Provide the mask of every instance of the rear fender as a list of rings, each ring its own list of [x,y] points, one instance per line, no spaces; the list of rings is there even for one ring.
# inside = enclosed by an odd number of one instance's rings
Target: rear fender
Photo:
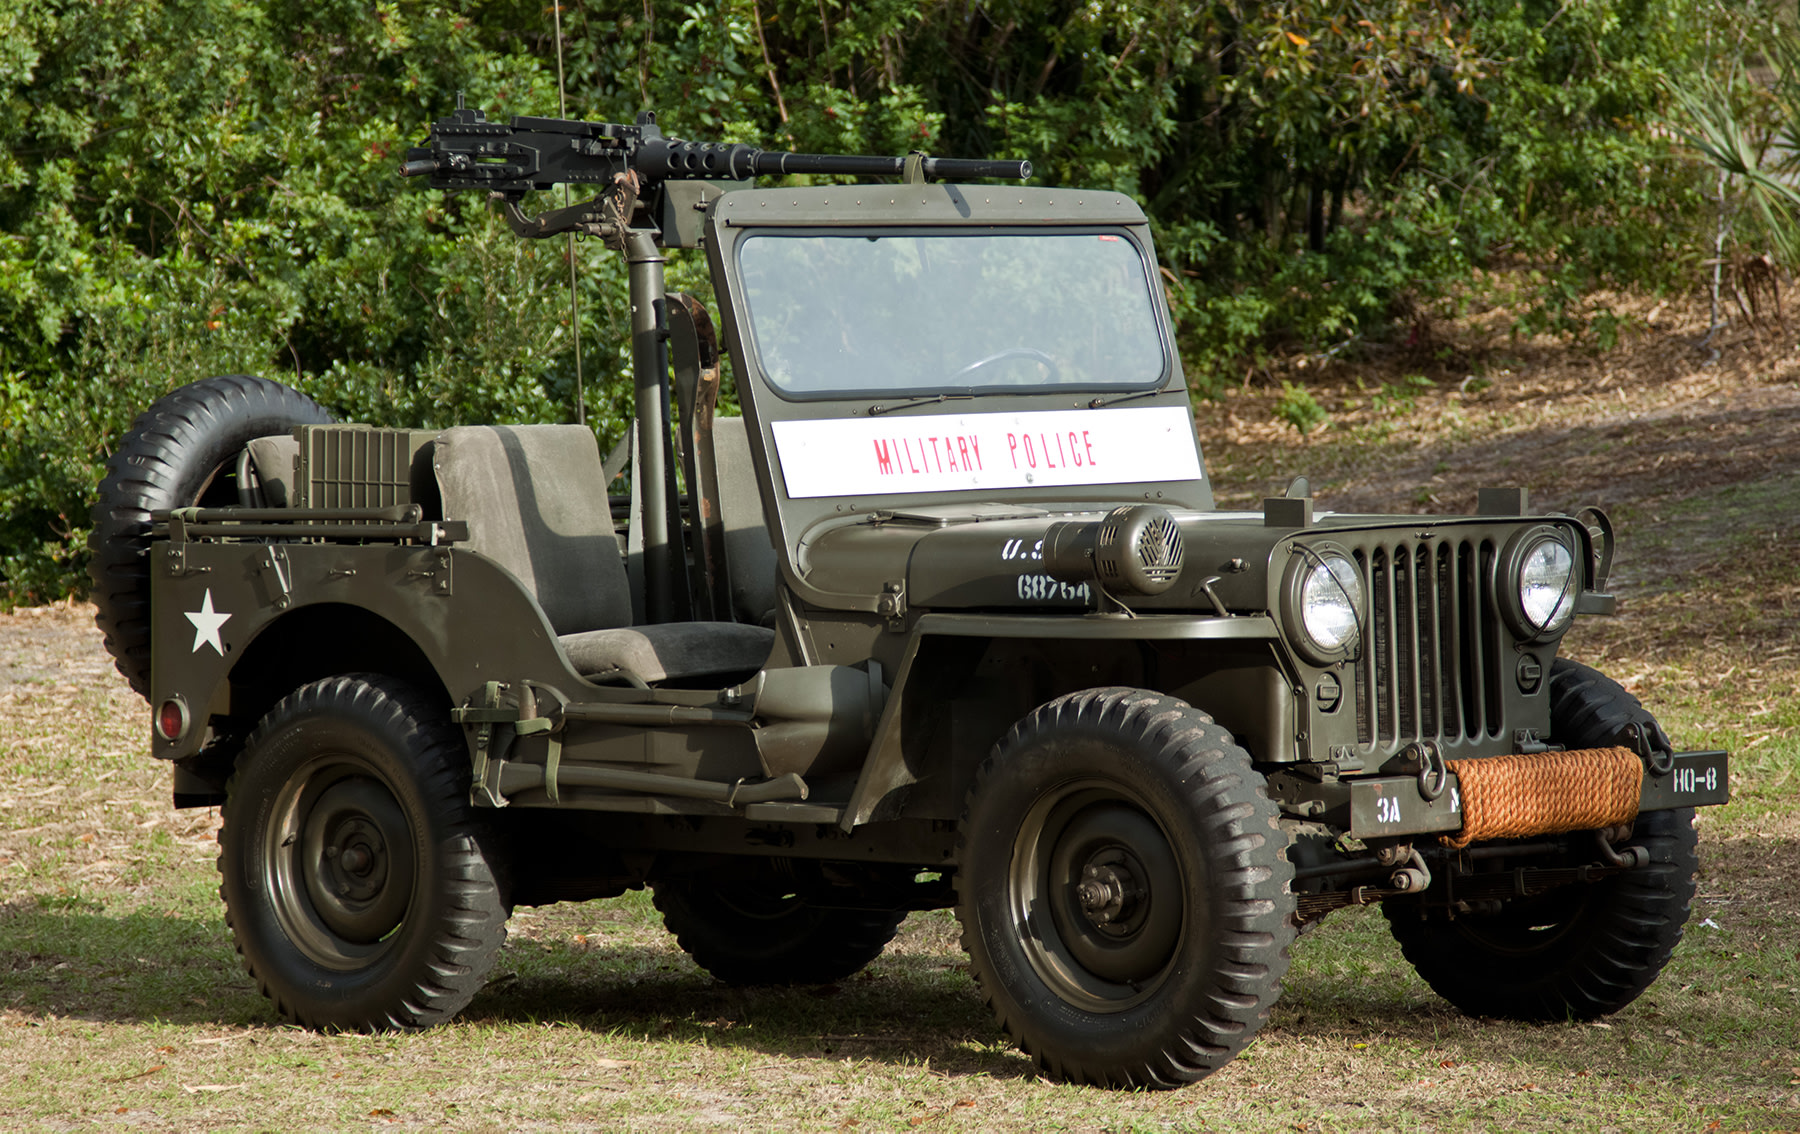
[[[442,547],[279,543],[191,543],[180,560],[160,558],[152,576],[152,707],[177,699],[192,722],[181,738],[152,737],[152,752],[160,758],[191,763],[204,745],[238,742],[282,695],[315,678],[346,672],[378,672],[403,677],[450,705],[459,704],[488,682],[527,678],[573,690],[583,681],[567,662],[538,604],[511,573],[472,551]]]

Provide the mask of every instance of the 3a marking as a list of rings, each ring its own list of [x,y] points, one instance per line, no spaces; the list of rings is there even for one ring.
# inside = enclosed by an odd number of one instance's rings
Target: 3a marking
[[[1402,821],[1400,802],[1398,796],[1381,796],[1376,799],[1376,820],[1380,823],[1398,823]]]

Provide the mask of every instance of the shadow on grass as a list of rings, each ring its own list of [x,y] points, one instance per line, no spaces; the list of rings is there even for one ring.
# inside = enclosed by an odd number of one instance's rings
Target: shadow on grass
[[[1430,990],[1405,961],[1377,909],[1352,912],[1303,939],[1294,950],[1295,962],[1263,1038],[1277,1044],[1285,1037],[1349,1046],[1397,1045],[1457,1061],[1502,1062],[1629,1078],[1654,1067],[1671,1078],[1695,1075],[1733,1079],[1769,1056],[1779,1056],[1800,1041],[1800,960],[1790,937],[1766,938],[1757,923],[1734,915],[1723,926],[1707,917],[1718,901],[1709,891],[1705,881],[1671,961],[1646,991],[1615,1014],[1593,1021],[1530,1022],[1465,1016]],[[1800,845],[1779,839],[1771,858],[1800,853]]]
[[[857,975],[828,985],[738,989],[715,980],[682,955],[661,947],[626,945],[576,949],[560,944],[533,947],[511,960],[462,1015],[471,1023],[556,1023],[648,1042],[700,1043],[713,1048],[744,1049],[796,1058],[930,1065],[935,1072],[1014,1078],[1035,1075],[1029,1060],[1006,1043],[962,968],[960,955],[888,954]]]
[[[751,1051],[797,1059],[930,1067],[934,1072],[1017,1080],[1036,1076],[1032,1064],[999,1033],[955,952],[891,952],[856,976],[828,986],[738,990],[715,981],[666,943],[632,941],[588,947],[515,938],[502,954],[487,987],[459,1017],[472,1029],[548,1024],[644,1042]],[[1758,949],[1693,924],[1668,971],[1644,997],[1597,1028],[1575,1023],[1531,1024],[1466,1018],[1430,992],[1411,972],[1375,911],[1347,914],[1299,942],[1285,988],[1260,1045],[1377,1043],[1451,1052],[1454,1058],[1518,1062],[1629,1075],[1641,1072],[1646,1058],[1686,1058],[1710,1048],[1703,1062],[1785,1047],[1800,1036],[1793,995],[1745,994],[1750,988],[1790,987],[1800,973],[1791,949]],[[271,1028],[278,1019],[241,968],[221,919],[152,912],[111,913],[91,902],[30,899],[0,905],[0,1010],[114,1022]]]
[[[552,1023],[639,1040],[750,1049],[788,1057],[930,1065],[939,1072],[1009,1078],[1033,1075],[1030,1062],[1005,1044],[956,958],[913,954],[884,956],[861,974],[832,985],[740,990],[721,984],[665,945],[588,948],[514,940],[501,955],[487,986],[458,1019],[472,1026]],[[111,1022],[152,1022],[173,1025],[274,1026],[279,1020],[241,967],[222,920],[151,912],[111,913],[92,901],[36,898],[0,904],[0,1010]]]
[[[248,1025],[268,1019],[266,1004],[240,966],[222,920],[148,911],[114,914],[89,900],[38,897],[0,904],[0,1008],[100,1020],[156,1021],[182,1025],[205,1023]]]

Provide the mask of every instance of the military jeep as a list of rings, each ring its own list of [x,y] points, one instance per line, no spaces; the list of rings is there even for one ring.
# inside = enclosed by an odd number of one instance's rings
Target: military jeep
[[[630,261],[637,416],[631,439],[608,460],[585,424],[396,429],[337,423],[303,394],[264,379],[227,375],[175,390],[140,417],[110,465],[95,512],[95,593],[110,649],[151,708],[152,752],[172,765],[175,806],[223,805],[220,889],[243,963],[283,1017],[317,1028],[429,1026],[458,1012],[483,984],[514,906],[602,898],[647,885],[680,945],[717,978],[737,984],[831,982],[878,957],[908,911],[954,907],[980,991],[1006,1032],[1050,1075],[1087,1084],[1167,1087],[1205,1077],[1251,1042],[1276,999],[1294,934],[1341,907],[1380,903],[1406,955],[1434,990],[1469,1014],[1550,1020],[1599,1016],[1630,1003],[1667,963],[1688,913],[1696,867],[1692,807],[1726,800],[1726,753],[1680,751],[1630,693],[1557,651],[1575,616],[1609,614],[1613,530],[1603,513],[1534,514],[1520,489],[1483,491],[1476,516],[1346,515],[1321,510],[1302,481],[1250,513],[1215,508],[1144,213],[1118,192],[979,183],[1025,169],[927,158],[811,158],[665,139],[647,115],[632,126],[484,116],[461,108],[409,155],[406,170],[446,190],[486,190],[524,238],[588,232]],[[663,289],[663,248],[704,248],[718,311]],[[890,178],[887,182],[756,190],[748,178],[797,170]],[[526,192],[561,182],[599,185],[593,201],[526,216]],[[727,356],[743,416],[715,414]]]

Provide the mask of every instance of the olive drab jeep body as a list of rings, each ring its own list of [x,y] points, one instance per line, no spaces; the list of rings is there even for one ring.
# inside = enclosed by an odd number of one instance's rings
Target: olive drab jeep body
[[[647,884],[683,947],[721,979],[744,984],[832,980],[873,960],[908,910],[955,906],[980,990],[1008,1032],[1053,1076],[1099,1084],[1167,1086],[1203,1077],[1249,1043],[1278,993],[1292,935],[1338,907],[1379,902],[1420,974],[1467,1012],[1554,1019],[1610,1013],[1636,997],[1666,962],[1687,912],[1695,866],[1691,807],[1725,801],[1727,755],[1679,750],[1631,695],[1557,651],[1575,616],[1608,614],[1613,532],[1603,513],[1535,514],[1521,490],[1486,491],[1475,516],[1348,515],[1320,510],[1302,482],[1250,513],[1215,509],[1144,213],[1119,192],[932,181],[955,167],[932,159],[816,159],[815,172],[890,173],[890,182],[754,190],[738,178],[796,169],[793,156],[664,140],[648,118],[631,127],[524,118],[502,125],[459,109],[407,163],[442,189],[489,189],[523,237],[591,232],[631,262],[637,425],[610,466],[583,424],[395,429],[336,423],[300,394],[255,378],[215,378],[175,392],[143,416],[114,461],[96,513],[96,591],[111,646],[152,706],[152,752],[173,765],[176,805],[224,804],[223,895],[244,962],[285,1015],[312,1026],[407,1027],[445,1019],[474,995],[514,905],[611,896]],[[717,310],[661,286],[665,247],[703,247]],[[598,184],[595,201],[527,218],[522,193],[560,181]],[[714,417],[726,356],[743,416]],[[628,457],[631,494],[607,496]],[[1020,176],[979,162],[973,177]]]

